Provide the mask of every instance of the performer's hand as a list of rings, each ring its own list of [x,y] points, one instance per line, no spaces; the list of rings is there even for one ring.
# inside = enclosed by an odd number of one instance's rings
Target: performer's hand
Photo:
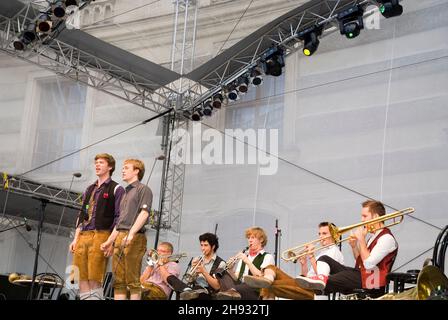
[[[365,238],[367,234],[367,228],[363,227],[360,227],[355,230],[354,235],[358,241],[366,240],[365,239]]]
[[[315,246],[313,244],[309,244],[307,245],[306,245],[305,249],[307,253],[307,255],[309,258],[313,258],[314,256],[314,252]]]
[[[204,274],[205,271],[206,273],[206,271],[202,263],[198,265],[196,270],[197,274]]]
[[[124,238],[125,242],[124,240],[124,246],[127,247],[128,247],[133,239],[134,235],[135,234],[128,233],[128,235]]]
[[[106,257],[109,257],[113,255],[114,249],[113,242],[107,249],[104,253],[105,258]]]
[[[77,239],[74,239],[69,246],[69,249],[71,253],[74,253],[76,249],[77,241]]]
[[[108,240],[100,245],[100,248],[103,252],[105,257],[108,257],[112,255],[113,251],[113,242],[108,239]]]
[[[357,242],[358,242],[357,238],[353,232],[354,231],[351,231],[348,241],[350,245],[353,249],[357,246]]]
[[[241,252],[236,255],[237,259],[241,259],[243,262],[247,264],[249,262],[248,257],[243,253]]]
[[[303,256],[298,259],[302,266],[303,265],[307,265],[307,260],[306,256]]]

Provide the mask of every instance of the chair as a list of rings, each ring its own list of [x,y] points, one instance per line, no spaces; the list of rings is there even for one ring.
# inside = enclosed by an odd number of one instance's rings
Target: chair
[[[433,255],[432,259],[426,259],[424,265],[425,266],[432,262],[432,264],[440,269],[443,274],[444,271],[445,255],[448,245],[448,224],[439,234],[437,238],[434,246]],[[389,273],[387,277],[388,283],[386,287],[386,292],[389,292],[389,287],[390,281],[394,281],[393,292],[398,293],[402,292],[406,289],[405,286],[407,284],[417,284],[417,281],[420,270],[409,270],[406,273],[396,272]]]

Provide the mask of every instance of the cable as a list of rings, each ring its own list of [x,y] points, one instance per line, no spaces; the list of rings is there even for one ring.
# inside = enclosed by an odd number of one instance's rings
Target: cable
[[[37,170],[49,165],[66,158],[87,149],[98,144],[113,138],[117,136],[127,132],[139,126],[146,124],[151,121],[163,116],[169,113],[175,109],[172,108],[151,118],[143,121],[139,123],[112,135],[76,150],[56,159],[50,161],[27,171],[18,175],[19,177]]]
[[[202,122],[203,125],[210,128],[215,130],[226,136],[233,138],[233,139],[242,143],[248,146],[255,148],[256,150],[264,152],[266,154],[276,158],[279,160],[308,173],[337,186],[360,196],[372,200],[376,200],[371,197],[344,185],[329,178],[323,176],[310,170],[300,166],[294,163],[279,156],[270,153],[270,152],[263,150],[256,146],[254,146],[245,141],[242,141],[233,136],[229,135],[222,131],[213,127]],[[436,226],[428,222],[414,216],[410,215],[410,217],[427,225],[442,231],[442,228]],[[395,211],[399,211],[399,209],[385,203],[383,203],[385,207],[387,207]]]
[[[426,250],[420,254],[403,264],[393,270],[392,272],[395,272],[405,266],[414,261],[423,255],[430,251],[434,249],[434,246]]]
[[[350,77],[343,79],[335,80],[302,88],[291,90],[277,94],[272,95],[248,101],[244,101],[233,103],[227,106],[227,108],[232,108],[235,106],[247,104],[249,102],[253,102],[262,101],[271,98],[284,96],[288,94],[294,93],[311,89],[314,89],[341,82],[362,78],[368,76],[390,71],[393,70],[398,70],[402,68],[405,68],[443,59],[448,58],[448,54],[443,56],[439,57],[417,62],[395,67],[371,72],[360,75]]]
[[[220,48],[215,56],[219,55],[225,45],[229,39],[230,37],[233,33],[240,22],[248,10],[249,8],[252,4],[254,0],[251,0],[249,4],[248,5],[245,10],[239,18],[237,22],[232,30]]]

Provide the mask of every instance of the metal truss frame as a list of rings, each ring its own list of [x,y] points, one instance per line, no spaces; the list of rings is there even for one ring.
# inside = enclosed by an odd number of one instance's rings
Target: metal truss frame
[[[283,48],[285,56],[297,51],[304,46],[298,36],[299,32],[311,27],[315,26],[324,28],[321,38],[339,30],[339,28],[336,22],[338,13],[352,6],[359,5],[365,7],[369,5],[378,5],[378,2],[373,0],[323,0],[317,1],[312,5],[283,21],[279,23],[273,28],[252,41],[247,46],[243,47],[230,58],[198,80],[184,93],[189,96],[194,103],[185,103],[182,108],[184,110],[190,110],[196,107],[216,93],[222,91],[223,87],[234,81],[239,77],[249,72],[251,68],[257,66],[263,56],[270,48],[272,44],[279,47]],[[364,17],[371,15],[374,12],[365,12]]]
[[[36,10],[31,2],[23,8],[17,15],[11,18],[0,15],[0,50],[12,56],[26,61],[47,69],[55,73],[79,82],[159,114],[169,109],[169,100],[178,94],[167,86],[161,86],[153,82],[86,52],[80,50],[57,39],[56,35],[52,34],[33,43],[33,46],[23,51],[16,51],[12,45],[17,36],[26,24],[36,20]],[[151,90],[155,87],[159,88],[155,90]]]
[[[74,192],[68,192],[67,190],[50,186],[22,178],[24,177],[7,175],[7,179],[2,181],[2,187],[9,192],[26,196],[46,199],[53,203],[68,207],[77,210],[81,210],[82,198],[82,194]],[[0,173],[3,177],[5,173]]]
[[[48,223],[44,223],[42,227],[42,231],[47,234],[73,238],[74,234],[74,229],[63,226],[58,226]],[[14,216],[3,214],[0,217],[0,225],[2,229],[5,228],[14,227],[18,226],[24,222],[23,218],[19,216]],[[37,230],[39,222],[37,221],[27,219],[27,224],[32,227],[32,230]],[[26,231],[21,232],[22,236]]]

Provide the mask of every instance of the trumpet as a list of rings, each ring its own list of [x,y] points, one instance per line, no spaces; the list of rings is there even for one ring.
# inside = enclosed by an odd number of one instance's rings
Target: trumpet
[[[164,264],[168,262],[177,262],[182,258],[187,256],[187,254],[185,253],[166,255],[159,255],[157,251],[153,249],[151,249],[148,254],[147,260],[147,264],[150,266],[153,265],[157,265],[161,263],[159,262],[164,262],[161,264]]]
[[[362,222],[342,228],[338,228],[332,225],[329,225],[329,229],[331,236],[334,240],[335,243],[323,246],[317,246],[312,250],[307,250],[306,247],[311,244],[315,244],[321,241],[321,239],[317,239],[299,246],[287,249],[281,254],[282,260],[295,262],[306,255],[311,254],[334,245],[341,243],[350,239],[349,237],[343,239],[341,238],[342,234],[359,227],[365,227],[369,232],[373,233],[380,229],[390,227],[401,223],[404,219],[404,215],[412,213],[416,210],[411,207],[393,212],[373,219],[368,221]],[[384,222],[393,219],[393,221],[383,227],[379,228],[374,227],[377,223]]]
[[[199,259],[195,265],[189,271],[184,274],[183,279],[186,283],[191,284],[195,282],[198,276],[198,275],[196,272],[197,267],[204,261],[205,255],[201,255]]]
[[[225,267],[221,269],[219,269],[215,272],[216,276],[222,277],[224,273],[225,272],[232,268],[235,263],[238,259],[236,256],[233,256],[227,261]],[[244,253],[250,248],[247,246],[240,252]]]

